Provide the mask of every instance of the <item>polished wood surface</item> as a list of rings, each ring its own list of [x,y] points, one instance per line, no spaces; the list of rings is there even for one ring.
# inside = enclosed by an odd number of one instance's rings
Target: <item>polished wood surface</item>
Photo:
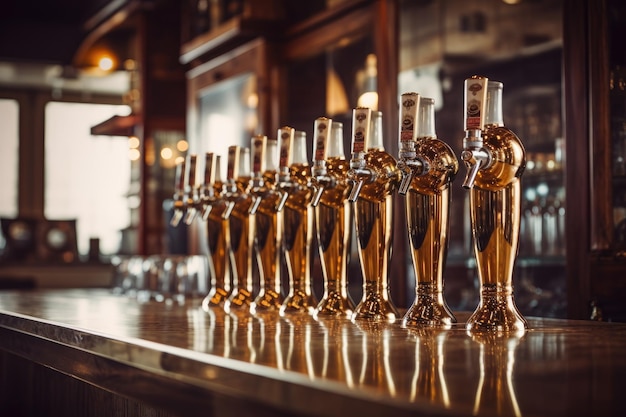
[[[60,371],[103,389],[184,415],[326,415],[330,416],[473,415],[592,416],[626,415],[626,404],[619,391],[626,374],[626,324],[530,318],[528,331],[522,337],[511,335],[474,336],[467,334],[462,323],[468,314],[456,313],[461,323],[446,331],[402,329],[399,324],[354,323],[338,319],[316,321],[307,315],[279,316],[228,315],[218,308],[204,313],[198,300],[190,300],[183,305],[154,302],[139,303],[136,299],[111,293],[108,289],[0,291],[0,349]]]

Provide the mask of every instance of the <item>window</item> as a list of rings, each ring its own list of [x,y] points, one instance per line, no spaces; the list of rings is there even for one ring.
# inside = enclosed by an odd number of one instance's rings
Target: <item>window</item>
[[[16,100],[0,99],[0,177],[2,180],[0,187],[0,217],[16,217],[18,213],[18,186],[19,134],[19,107]],[[4,248],[5,242],[1,232],[0,235],[0,248]]]
[[[130,217],[126,196],[130,182],[130,168],[128,138],[105,136],[93,136],[90,132],[90,127],[116,115],[127,115],[130,111],[129,106],[94,104],[51,102],[46,105],[45,116],[45,193],[44,214],[47,219],[77,219],[77,230],[78,250],[83,255],[88,253],[90,238],[100,238],[100,252],[105,255],[117,253],[120,243],[120,230],[129,225]]]

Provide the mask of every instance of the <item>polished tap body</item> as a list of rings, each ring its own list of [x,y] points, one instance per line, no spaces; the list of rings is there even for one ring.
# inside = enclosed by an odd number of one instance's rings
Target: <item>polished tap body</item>
[[[471,95],[473,91],[480,91],[485,95],[475,100],[484,101],[485,115],[479,126],[472,126],[470,122],[466,122],[467,132],[461,157],[466,165],[467,173],[463,186],[470,191],[470,214],[478,276],[480,283],[480,298],[478,307],[467,321],[466,328],[472,332],[494,331],[503,332],[524,332],[527,326],[526,320],[519,312],[514,302],[512,280],[514,265],[518,250],[521,209],[521,177],[525,167],[525,151],[522,143],[515,133],[503,125],[501,114],[501,99],[502,83],[490,82],[484,77],[472,77],[466,81],[466,97]],[[472,111],[471,99],[466,99],[468,114]]]
[[[253,278],[252,271],[254,228],[255,216],[249,213],[253,200],[249,193],[250,173],[250,168],[248,148],[242,148],[238,146],[230,146],[229,151],[229,160],[228,177],[223,189],[223,197],[227,207],[224,215],[229,221],[230,244],[229,253],[231,260],[231,273],[233,285],[232,291],[225,303],[224,308],[225,312],[249,311],[250,305],[254,300],[253,291]]]
[[[310,270],[311,260],[311,246],[313,238],[313,216],[314,212],[311,203],[313,192],[311,185],[310,165],[306,157],[306,137],[303,132],[293,132],[291,138],[292,142],[289,152],[287,182],[280,185],[287,194],[283,210],[283,247],[289,278],[289,291],[280,309],[280,314],[295,313],[304,313],[313,314],[314,310],[318,303],[313,293]],[[281,171],[285,173],[285,167],[281,165]]]
[[[314,317],[331,316],[341,316],[351,319],[355,306],[347,290],[347,273],[351,238],[352,210],[348,197],[351,187],[346,177],[350,164],[343,154],[343,125],[322,116],[315,121],[314,153],[315,157],[312,172],[312,180],[315,190],[321,190],[318,194],[314,193],[313,201],[315,216],[317,239],[324,282],[324,293],[314,312]]]
[[[449,328],[456,320],[443,298],[443,271],[447,253],[451,194],[450,186],[458,170],[458,160],[449,145],[438,139],[435,132],[434,113],[434,99],[420,97],[417,93],[404,93],[402,97],[402,112],[400,140],[402,144],[398,162],[399,168],[403,173],[403,182],[409,178],[404,192],[407,228],[410,245],[412,262],[416,279],[415,300],[402,318],[402,327],[428,327]]]
[[[367,108],[356,108],[353,112],[353,142],[352,157],[347,177],[352,181],[353,187],[348,199],[354,202],[353,208],[355,219],[356,234],[359,250],[359,257],[363,279],[363,295],[352,316],[352,320],[364,320],[394,322],[399,316],[398,310],[391,301],[388,284],[388,275],[393,239],[393,195],[401,180],[401,173],[397,168],[397,160],[382,148],[382,138],[377,139],[379,143],[369,145],[368,138],[372,129],[378,136],[382,133],[370,126],[371,109]],[[377,117],[382,117],[378,112]]]
[[[210,288],[207,296],[203,299],[202,307],[206,312],[212,306],[223,307],[231,292],[232,288],[231,281],[229,220],[223,217],[227,207],[221,195],[224,184],[219,174],[221,162],[220,156],[208,152],[206,162],[204,203],[207,207],[203,211],[202,216],[206,222],[207,241],[210,272]]]
[[[265,136],[256,136],[253,140],[253,178],[250,193],[255,200],[252,209],[255,219],[254,249],[260,274],[259,293],[250,307],[251,314],[257,314],[268,312],[279,311],[284,299],[281,286],[280,253],[282,242],[282,211],[278,211],[278,203],[281,199],[282,193],[276,189],[276,165],[273,160],[277,153],[277,140],[269,139]]]

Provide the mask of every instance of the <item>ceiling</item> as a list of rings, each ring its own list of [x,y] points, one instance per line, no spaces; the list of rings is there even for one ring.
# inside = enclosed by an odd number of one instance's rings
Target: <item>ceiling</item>
[[[125,91],[128,86],[127,80],[122,74],[112,74],[106,77],[83,74],[75,70],[72,66],[76,54],[89,32],[89,22],[102,10],[108,7],[117,7],[134,0],[4,0],[0,16],[0,85],[17,86],[39,86],[77,90],[117,92]]]
[[[4,0],[0,17],[0,61],[37,62],[47,63],[70,64],[74,54],[86,34],[84,23],[112,0]]]

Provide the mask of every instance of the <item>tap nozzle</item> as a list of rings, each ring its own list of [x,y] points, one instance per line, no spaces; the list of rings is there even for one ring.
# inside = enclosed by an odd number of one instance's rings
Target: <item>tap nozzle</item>
[[[363,152],[358,154],[354,154],[350,162],[350,169],[348,172],[348,178],[352,183],[352,188],[348,197],[348,201],[353,202],[357,201],[363,185],[371,182],[374,180],[375,174],[366,164]]]
[[[326,167],[326,162],[323,160],[315,160],[314,165],[311,169],[311,186],[313,189],[313,195],[311,200],[311,204],[314,208],[318,205],[324,190],[332,186],[334,182],[332,178],[328,174]]]
[[[467,169],[467,173],[464,181],[462,187],[466,189],[471,189],[474,185],[476,177],[480,169],[488,167],[491,162],[491,155],[489,151],[483,147],[483,141],[481,135],[481,131],[472,129],[467,131],[466,137],[464,139],[464,148],[460,156],[461,160],[464,162]]]

